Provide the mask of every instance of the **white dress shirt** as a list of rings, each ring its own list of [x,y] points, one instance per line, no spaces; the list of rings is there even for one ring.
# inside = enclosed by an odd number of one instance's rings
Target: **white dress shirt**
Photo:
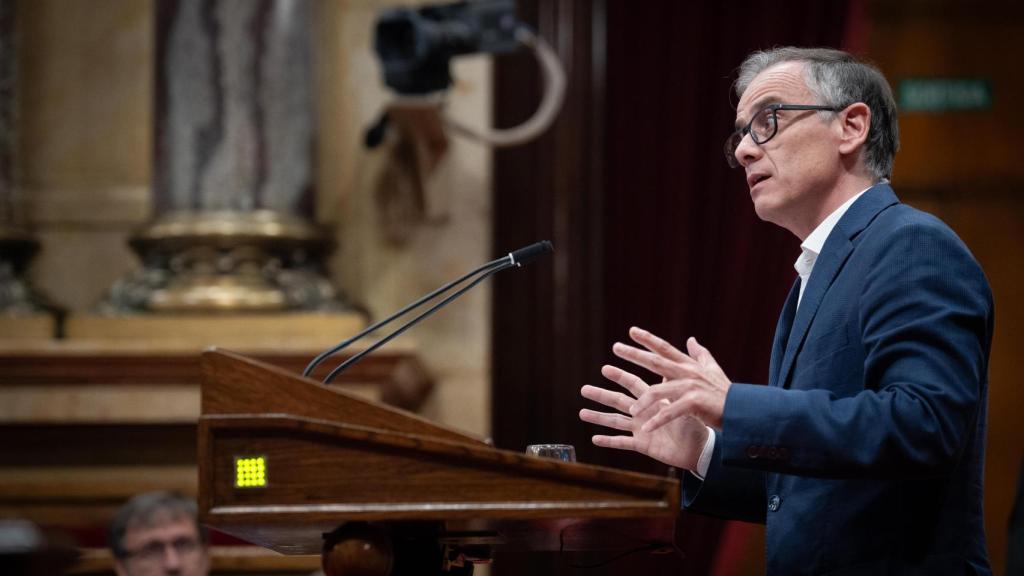
[[[849,199],[840,206],[822,221],[804,240],[801,244],[801,253],[794,264],[796,270],[800,278],[800,284],[798,298],[798,308],[817,259],[821,252],[827,239],[838,222],[855,201],[871,187],[869,187]],[[715,443],[716,433],[713,428],[707,427],[709,434],[698,460],[696,470],[690,471],[702,481],[708,470]]]

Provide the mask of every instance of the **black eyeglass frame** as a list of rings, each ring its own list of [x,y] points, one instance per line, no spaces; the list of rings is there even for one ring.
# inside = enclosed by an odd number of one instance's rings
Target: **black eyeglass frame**
[[[781,110],[806,111],[823,111],[838,112],[846,108],[833,106],[790,104],[777,103],[767,105],[758,111],[745,126],[734,131],[726,140],[723,151],[729,166],[733,168],[739,168],[740,164],[735,156],[735,152],[743,138],[748,134],[756,144],[761,145],[771,140],[778,132],[778,123],[777,112]],[[772,115],[772,133],[763,139],[759,139],[756,132],[751,129],[754,122],[768,110]]]
[[[147,564],[152,564],[160,561],[165,553],[168,546],[172,547],[179,556],[189,556],[199,551],[203,546],[202,540],[186,536],[182,536],[171,541],[153,541],[133,550],[125,550],[117,556],[123,560],[132,561]]]

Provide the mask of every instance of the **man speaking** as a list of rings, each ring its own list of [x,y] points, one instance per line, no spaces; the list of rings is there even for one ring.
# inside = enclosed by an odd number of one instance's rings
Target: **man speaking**
[[[690,337],[683,352],[649,332],[634,327],[629,334],[636,345],[614,344],[615,355],[664,378],[651,385],[619,367],[603,366],[602,374],[626,392],[585,385],[581,395],[616,411],[581,410],[580,419],[626,433],[593,436],[595,445],[636,451],[691,472],[683,480],[683,504],[690,511],[766,524],[768,574],[991,574],[983,532],[982,483],[989,354],[993,322],[993,301],[985,275],[963,242],[940,220],[901,203],[888,183],[899,138],[896,110],[889,85],[878,70],[836,50],[782,48],[751,54],[738,69],[736,126],[724,147],[728,163],[744,170],[756,214],[800,237],[802,253],[794,265],[799,276],[783,306],[775,334],[767,386],[731,382],[706,348]]]

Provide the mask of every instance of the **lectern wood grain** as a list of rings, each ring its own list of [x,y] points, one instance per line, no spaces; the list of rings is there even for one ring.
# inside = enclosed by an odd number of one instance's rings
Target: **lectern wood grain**
[[[322,545],[322,535],[351,520],[403,523],[442,522],[448,542],[516,543],[527,548],[562,546],[570,527],[574,547],[603,540],[599,537],[621,531],[655,541],[670,542],[679,504],[679,480],[595,466],[530,457],[516,451],[499,450],[468,436],[403,411],[361,400],[295,375],[233,354],[213,351],[203,355],[203,413],[199,424],[200,506],[201,520],[220,530],[285,554],[317,553]],[[236,458],[263,457],[267,469],[264,487],[236,487]]]
[[[397,430],[483,444],[481,440],[408,412],[361,399],[351,394],[315,382],[272,365],[258,362],[230,352],[218,350],[204,353],[201,359],[201,415],[224,414],[281,414],[343,422],[388,430]]]

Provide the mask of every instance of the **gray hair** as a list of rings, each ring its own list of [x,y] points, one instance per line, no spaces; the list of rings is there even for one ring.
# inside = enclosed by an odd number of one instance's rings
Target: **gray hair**
[[[871,112],[869,132],[865,145],[865,165],[877,180],[891,178],[895,153],[899,148],[899,133],[896,104],[887,80],[875,66],[858,60],[848,53],[834,49],[783,47],[751,53],[740,66],[735,85],[736,96],[741,97],[755,77],[766,69],[785,62],[799,62],[804,64],[806,85],[822,105],[843,108],[851,104],[861,102],[867,105]]]
[[[108,532],[108,542],[113,554],[117,558],[125,558],[129,552],[124,548],[124,538],[129,528],[150,527],[171,520],[188,519],[194,523],[200,538],[204,544],[208,543],[208,531],[198,523],[197,505],[194,501],[178,493],[161,491],[139,494],[132,498],[118,510]]]

